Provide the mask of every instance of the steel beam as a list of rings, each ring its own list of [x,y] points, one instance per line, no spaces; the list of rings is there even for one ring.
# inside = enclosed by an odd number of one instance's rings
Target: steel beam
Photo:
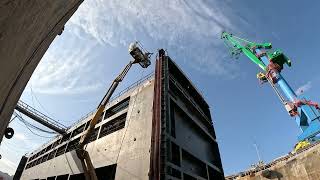
[[[32,119],[43,125],[52,130],[60,134],[65,134],[67,128],[61,124],[45,115],[40,112],[32,107],[25,103],[20,100],[16,106],[15,109]]]

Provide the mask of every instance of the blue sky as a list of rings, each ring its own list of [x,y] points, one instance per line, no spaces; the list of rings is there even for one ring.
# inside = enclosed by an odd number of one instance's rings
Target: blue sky
[[[255,76],[260,69],[245,57],[241,56],[238,60],[232,59],[220,38],[221,31],[226,30],[249,40],[259,42],[273,42],[273,47],[282,49],[291,59],[293,64],[292,68],[285,68],[283,74],[294,89],[304,88],[306,94],[314,100],[320,102],[318,94],[320,78],[319,67],[320,63],[317,59],[320,26],[317,21],[319,2],[305,3],[290,1],[267,1],[263,2],[251,0],[243,1],[219,1],[165,0],[161,1],[125,0],[121,1],[111,0],[92,0],[84,2],[67,24],[62,35],[57,37],[52,44],[35,71],[24,92],[21,99],[34,107],[64,124],[69,125],[96,107],[110,83],[120,70],[130,59],[127,49],[129,43],[136,40],[142,42],[145,48],[152,52],[156,52],[160,48],[166,48],[169,54],[184,71],[203,94],[211,108],[212,116],[218,140],[224,169],[227,175],[247,169],[252,163],[258,162],[253,143],[257,142],[263,160],[267,162],[291,151],[296,141],[299,130],[295,123],[294,119],[290,118],[272,90],[267,84],[261,86]],[[5,139],[0,148],[1,157],[0,170],[13,174],[22,155],[33,150],[50,139],[36,136],[30,133],[22,123],[16,120],[9,125],[15,128],[16,135],[10,140]],[[138,67],[133,67],[120,89],[152,71],[153,67],[143,71]],[[53,136],[46,134],[41,134],[45,136]]]

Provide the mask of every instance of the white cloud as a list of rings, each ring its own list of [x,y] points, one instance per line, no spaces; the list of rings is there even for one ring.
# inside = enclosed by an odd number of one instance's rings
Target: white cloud
[[[129,43],[132,39],[130,38],[140,32],[146,33],[156,40],[164,40],[174,44],[179,40],[181,35],[188,33],[192,34],[192,38],[203,36],[212,36],[220,32],[225,27],[230,27],[231,23],[222,11],[225,9],[214,6],[219,4],[215,1],[212,5],[203,1],[195,1],[165,0],[161,1],[149,0],[148,1],[142,0],[125,0],[121,1],[113,0],[93,0],[91,1],[87,1],[82,4],[75,16],[70,21],[71,23],[80,27],[86,32],[99,40],[99,42],[115,45],[124,42]]]
[[[220,41],[220,33],[225,29],[235,29],[231,21],[229,16],[237,17],[227,4],[217,0],[213,1],[173,0],[164,0],[160,1],[152,0],[90,0],[83,3],[75,14],[70,20],[69,24],[72,28],[74,34],[79,35],[79,31],[85,32],[95,38],[99,43],[114,46],[127,44],[133,40],[142,37],[150,37],[154,40],[162,47],[169,48],[169,52],[175,51],[178,54],[187,56],[185,62],[196,69],[206,73],[212,74],[225,75],[237,67],[224,62],[224,58],[227,51],[221,52],[222,39]]]
[[[17,140],[25,141],[26,140],[26,136],[24,134],[20,133],[16,133],[15,135],[14,133],[14,138],[19,139]]]
[[[94,63],[96,54],[98,54],[99,45],[93,41],[84,39],[80,39],[73,36],[70,37],[68,32],[64,32],[68,38],[61,39],[65,42],[57,40],[51,46],[36,69],[30,81],[33,90],[39,93],[52,94],[78,94],[96,90],[102,86],[100,82],[94,80],[97,75],[98,77],[97,64]],[[96,49],[95,53],[91,53]]]
[[[311,89],[312,85],[311,81],[308,81],[307,83],[299,87],[295,92],[297,95],[300,95],[307,91]]]
[[[3,156],[0,160],[0,165],[2,173],[3,172],[5,172],[11,175],[13,175],[17,167],[17,164],[4,157]]]
[[[36,139],[32,139],[31,137],[31,140],[28,134],[20,133],[22,132],[18,132],[14,134],[13,138],[17,140],[16,142],[22,147],[24,147],[30,149],[34,149],[40,146],[39,145],[38,143],[35,143]],[[12,146],[12,143],[11,145],[7,143],[6,145],[8,145]],[[26,151],[23,149],[23,150],[21,149],[22,151]],[[29,139],[27,138],[28,136],[29,138]],[[18,145],[17,147],[19,147]]]
[[[209,2],[205,1],[179,0],[165,0],[161,1],[149,0],[124,0],[120,1],[114,0],[90,0],[83,3],[75,14],[68,23],[62,35],[57,37],[44,56],[34,73],[29,84],[35,92],[49,94],[81,94],[95,91],[103,86],[97,77],[101,77],[106,71],[102,69],[106,63],[102,62],[97,63],[98,55],[104,51],[105,45],[118,46],[126,45],[133,40],[145,37],[151,38],[154,46],[159,47],[168,48],[170,54],[174,52],[174,58],[182,61],[186,64],[199,71],[206,74],[221,75],[233,77],[238,69],[237,65],[231,61],[225,60],[228,55],[226,49],[221,49],[222,41],[220,38],[221,31],[225,29],[235,29],[233,23],[230,19],[233,11],[227,5],[220,1],[216,0]]]

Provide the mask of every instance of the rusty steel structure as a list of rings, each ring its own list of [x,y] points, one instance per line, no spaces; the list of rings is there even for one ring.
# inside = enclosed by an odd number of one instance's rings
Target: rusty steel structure
[[[224,179],[224,175],[215,134],[208,105],[202,96],[192,83],[166,53],[163,49],[160,49],[156,63],[154,92],[153,111],[152,135],[150,170],[150,179],[204,179],[217,180]],[[207,145],[201,148],[202,143]],[[199,135],[201,138],[194,137]],[[186,167],[192,167],[190,170]]]

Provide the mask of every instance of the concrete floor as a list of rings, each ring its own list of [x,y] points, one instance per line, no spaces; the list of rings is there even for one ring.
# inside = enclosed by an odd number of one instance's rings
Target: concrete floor
[[[84,0],[56,0],[52,1],[36,0],[1,0],[0,3],[0,65],[0,142],[2,141],[3,135],[12,114],[15,106],[32,74],[44,54],[53,40],[62,30],[65,24]]]

